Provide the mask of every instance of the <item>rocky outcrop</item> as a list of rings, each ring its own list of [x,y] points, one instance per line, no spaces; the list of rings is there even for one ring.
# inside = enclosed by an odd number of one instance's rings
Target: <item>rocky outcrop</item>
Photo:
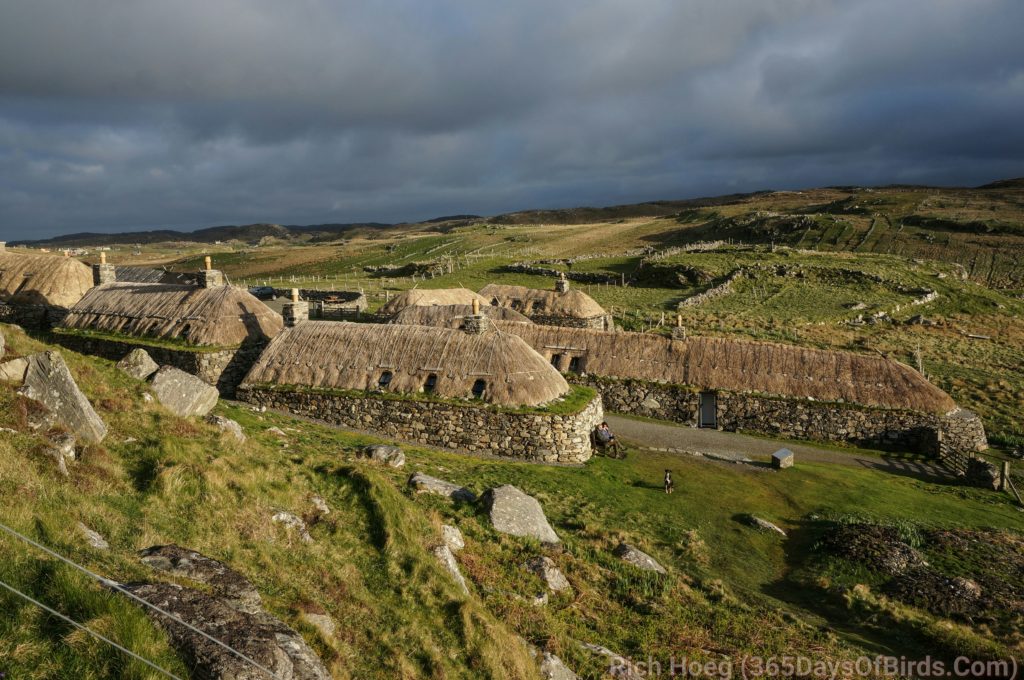
[[[444,496],[454,501],[473,502],[477,499],[472,491],[456,484],[420,473],[414,473],[409,479],[408,484],[417,493],[430,493]]]
[[[444,544],[435,547],[430,551],[452,577],[461,591],[465,594],[469,595],[469,590],[464,578],[461,573],[454,555],[448,545]]]
[[[243,576],[222,562],[199,553],[173,544],[148,547],[140,552],[140,560],[153,569],[209,586],[218,596],[225,599],[234,607],[243,611],[252,612],[259,611],[262,605],[260,595],[253,585]]]
[[[400,447],[385,445],[371,445],[362,449],[359,456],[371,462],[379,463],[390,467],[397,468],[404,466],[406,461],[404,453]]]
[[[544,543],[555,544],[559,543],[560,539],[550,525],[539,502],[511,484],[487,490],[482,499],[493,526],[497,531],[515,536],[534,538]]]
[[[313,538],[309,533],[306,523],[299,517],[291,513],[283,511],[278,511],[272,517],[272,522],[281,524],[290,529],[295,531],[303,543],[313,543]]]
[[[539,668],[541,676],[545,680],[577,680],[578,676],[564,664],[560,658],[548,651],[540,653],[540,659]]]
[[[134,583],[123,586],[128,592],[153,604],[243,655],[243,658],[192,629],[151,610],[146,611],[167,633],[172,646],[183,656],[198,678],[241,680],[265,680],[269,675],[264,669],[271,671],[272,676],[284,680],[330,680],[330,674],[317,656],[296,631],[262,610],[254,613],[233,608],[227,600],[176,584],[160,583]]]
[[[217,389],[194,376],[171,366],[162,366],[153,377],[152,390],[158,401],[171,412],[180,417],[205,416],[216,406],[219,396]]]
[[[223,432],[231,436],[240,443],[244,443],[247,438],[238,422],[228,418],[218,415],[211,414],[207,416],[206,421],[216,427]]]
[[[528,571],[534,574],[544,581],[550,591],[557,593],[571,588],[570,584],[564,575],[559,569],[553,560],[545,556],[538,555],[530,558],[523,563],[522,567]]]
[[[448,546],[450,550],[454,553],[461,551],[465,546],[465,542],[461,531],[456,527],[452,525],[442,525],[442,537],[444,544]]]
[[[50,427],[60,427],[74,434],[79,441],[87,443],[100,443],[106,435],[108,429],[77,385],[61,355],[57,352],[49,351],[26,357],[27,365],[20,394],[42,404],[46,409],[46,415],[40,425]]]
[[[135,348],[116,364],[116,367],[128,375],[138,380],[145,380],[159,369],[159,365],[151,358],[148,352],[141,348]]]
[[[613,552],[614,555],[623,561],[645,571],[651,571],[662,574],[667,573],[664,567],[648,554],[629,544],[623,542],[618,545]]]

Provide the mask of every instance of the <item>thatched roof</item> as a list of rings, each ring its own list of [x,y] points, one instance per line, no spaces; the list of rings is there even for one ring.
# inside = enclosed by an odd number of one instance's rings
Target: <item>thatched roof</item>
[[[116,281],[121,282],[144,283],[153,283],[193,285],[197,282],[195,274],[177,273],[162,269],[132,266],[119,265],[115,267]]]
[[[92,287],[93,281],[91,268],[75,259],[63,256],[6,252],[0,252],[0,301],[28,305],[46,305],[58,307],[72,307]]]
[[[201,287],[165,284],[123,283],[119,282],[93,288],[72,309],[63,322],[65,328],[119,333],[139,337],[181,340],[193,345],[206,346],[236,346],[248,340],[272,338],[282,330],[282,317],[244,290],[230,286]]]
[[[583,357],[580,370],[591,375],[682,384],[704,388],[756,392],[829,401],[843,401],[866,405],[946,414],[956,406],[950,397],[910,367],[881,356],[803,348],[778,344],[722,338],[697,337],[681,340],[646,334],[506,323],[501,323],[501,329],[520,335],[548,360],[555,354]]]
[[[509,307],[530,316],[535,314],[546,316],[586,319],[608,315],[606,311],[592,298],[587,294],[575,289],[562,292],[499,284],[489,284],[479,291],[489,304],[502,307]]]
[[[431,306],[413,306],[407,307],[391,318],[390,323],[441,327],[448,328],[460,328],[465,317],[473,313],[471,305],[433,305]],[[480,313],[493,320],[512,321],[526,323],[532,323],[527,317],[511,309],[481,304]]]
[[[390,382],[383,389],[389,392],[422,393],[430,375],[436,375],[435,394],[440,397],[471,398],[474,382],[484,380],[486,387],[482,398],[488,402],[508,406],[538,406],[566,394],[570,387],[559,373],[518,336],[493,330],[480,334],[470,334],[463,331],[419,326],[310,321],[287,329],[271,342],[242,385],[272,384],[355,390],[377,390],[384,372],[391,372]]]
[[[404,292],[393,298],[380,309],[380,314],[391,316],[410,306],[451,305],[471,305],[474,299],[482,305],[488,304],[486,300],[475,292],[465,288],[453,288],[449,289],[412,289]]]

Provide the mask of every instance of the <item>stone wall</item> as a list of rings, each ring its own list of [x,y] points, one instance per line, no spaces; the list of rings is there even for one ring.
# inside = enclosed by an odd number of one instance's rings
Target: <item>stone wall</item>
[[[56,325],[60,324],[68,313],[67,309],[59,307],[53,307],[45,305],[27,305],[0,303],[0,322],[18,325],[28,329],[41,330],[47,330]]]
[[[348,427],[370,430],[395,439],[446,448],[539,462],[583,463],[592,455],[590,435],[603,418],[602,400],[598,396],[578,413],[565,415],[501,411],[482,406],[422,400],[348,396],[337,394],[278,390],[257,386],[240,386],[236,398],[257,405],[278,409]]]
[[[732,431],[752,431],[786,438],[842,442],[874,448],[915,451],[932,455],[939,455],[939,441],[951,452],[973,452],[987,448],[983,426],[976,414],[960,409],[944,416],[907,410],[872,408],[857,405],[721,391],[715,391],[717,398],[717,429]],[[612,412],[632,414],[698,426],[699,389],[685,386],[567,374],[567,380],[573,383],[586,385],[599,391],[606,409]]]
[[[259,357],[266,344],[256,343],[238,348],[204,351],[193,351],[150,345],[145,343],[144,339],[119,341],[105,338],[94,338],[57,332],[53,337],[54,341],[76,352],[98,356],[117,362],[135,348],[145,349],[160,366],[169,365],[196,376],[208,383],[217,387],[222,396],[233,396],[236,388]]]
[[[578,328],[587,328],[601,330],[614,330],[614,319],[611,314],[601,315],[588,318],[577,318],[562,316],[549,316],[532,313],[527,315],[533,323],[544,325]]]

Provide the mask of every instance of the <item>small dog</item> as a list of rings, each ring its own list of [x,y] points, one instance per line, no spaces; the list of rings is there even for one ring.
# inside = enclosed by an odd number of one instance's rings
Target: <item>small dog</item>
[[[664,479],[664,490],[666,494],[672,494],[674,490],[674,482],[673,482],[671,470],[666,469]]]

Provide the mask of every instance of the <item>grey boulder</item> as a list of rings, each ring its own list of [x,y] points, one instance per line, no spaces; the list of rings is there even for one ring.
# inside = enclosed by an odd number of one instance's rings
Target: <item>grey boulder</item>
[[[166,408],[179,417],[205,416],[215,407],[219,398],[219,394],[216,388],[190,374],[170,366],[163,366],[156,372],[152,382],[152,390],[157,400]]]
[[[131,351],[120,360],[115,366],[128,375],[138,380],[145,380],[159,369],[159,365],[155,362],[145,350],[141,348],[136,348]]]
[[[249,612],[260,611],[262,604],[259,593],[247,579],[224,563],[196,552],[173,544],[148,547],[140,552],[140,560],[149,567],[159,571],[207,585],[214,594],[228,601],[234,608]]]
[[[454,554],[465,548],[465,542],[461,531],[456,527],[452,525],[442,525],[442,538],[444,542]]]
[[[28,366],[28,360],[25,358],[17,358],[6,362],[0,363],[0,382],[10,383],[19,385],[23,384]]]
[[[539,555],[530,558],[523,563],[523,568],[541,578],[552,592],[559,592],[572,588],[564,575],[558,568],[554,561],[545,556]]]
[[[444,496],[454,501],[472,502],[476,500],[475,494],[471,491],[456,484],[420,473],[414,473],[409,479],[408,484],[417,493],[429,493]]]
[[[770,532],[775,532],[783,536],[787,536],[785,531],[773,523],[758,517],[751,515],[746,518],[749,525],[761,531]]]
[[[45,452],[46,455],[54,460],[61,475],[65,476],[69,476],[68,464],[77,458],[76,441],[74,436],[67,434],[61,434],[51,438],[49,444]]]
[[[401,448],[395,446],[383,445],[372,445],[364,448],[361,452],[361,456],[369,461],[386,465],[395,468],[403,467],[406,461],[405,455]]]
[[[541,677],[545,680],[577,680],[578,676],[563,663],[560,658],[555,655],[545,651],[542,655],[540,666]]]
[[[279,511],[272,516],[272,522],[281,524],[297,533],[301,541],[305,543],[312,543],[313,539],[308,530],[306,523],[299,517],[291,513],[283,511]]]
[[[40,425],[61,427],[74,434],[79,441],[92,444],[101,442],[107,434],[107,427],[97,414],[88,400],[78,387],[61,355],[57,352],[48,351],[26,357],[27,365],[20,394],[42,404],[48,412]]]
[[[85,539],[90,546],[98,550],[109,550],[109,543],[97,532],[91,529],[81,522],[77,522],[76,527],[78,531]]]
[[[554,544],[560,543],[560,539],[550,525],[539,502],[513,485],[504,485],[487,490],[483,497],[484,506],[488,513],[493,527],[500,532],[520,537],[535,538],[543,543]]]
[[[206,421],[219,429],[223,432],[230,435],[236,440],[241,443],[245,442],[247,438],[238,422],[228,418],[218,415],[211,414],[207,416]]]
[[[461,591],[465,594],[469,594],[469,590],[464,578],[459,569],[458,564],[451,550],[448,545],[442,544],[433,548],[432,553],[445,569],[452,577]]]
[[[643,570],[656,572],[662,574],[667,573],[664,567],[648,554],[629,544],[623,542],[618,545],[613,552],[614,555],[623,561]]]

